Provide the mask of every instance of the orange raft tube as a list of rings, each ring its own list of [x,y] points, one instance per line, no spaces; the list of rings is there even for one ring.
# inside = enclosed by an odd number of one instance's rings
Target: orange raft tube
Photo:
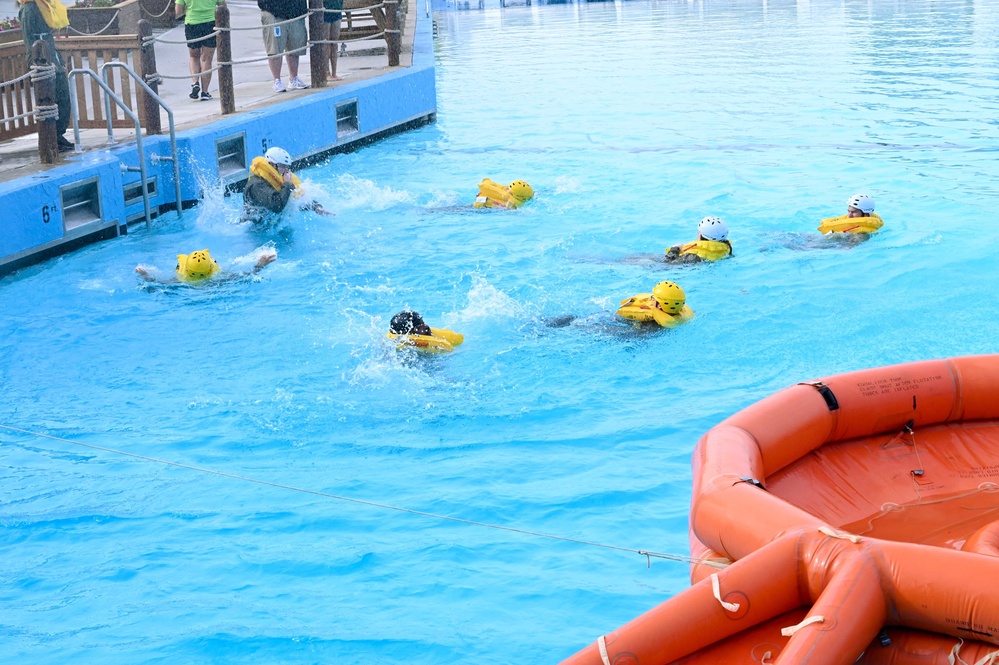
[[[751,664],[866,665],[999,665],[999,354],[927,361],[848,373],[792,386],[758,402],[715,426],[702,437],[694,452],[691,518],[692,586],[564,661],[564,665]]]

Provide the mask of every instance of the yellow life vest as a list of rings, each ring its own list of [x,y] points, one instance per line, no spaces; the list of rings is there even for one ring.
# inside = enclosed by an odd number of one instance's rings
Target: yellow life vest
[[[485,177],[479,185],[479,191],[472,207],[479,208],[501,208],[514,209],[523,205],[527,201],[518,198],[512,195],[507,187]]]
[[[220,270],[219,266],[207,250],[193,252],[189,255],[183,254],[177,255],[177,262],[176,273],[179,280],[186,283],[197,283],[212,276]]]
[[[678,314],[671,314],[660,309],[651,294],[643,293],[621,301],[621,307],[617,310],[616,314],[626,319],[642,322],[649,322],[653,321],[663,327],[671,328],[691,320],[694,316],[694,311],[685,304]]]
[[[871,233],[876,231],[883,226],[883,220],[875,213],[871,213],[870,217],[849,217],[849,215],[843,215],[838,217],[823,219],[818,229],[821,233],[826,234],[831,232],[850,233]]]
[[[45,22],[51,29],[56,30],[69,26],[68,12],[66,6],[59,0],[22,0],[23,3],[34,2],[38,8]]]
[[[276,169],[265,157],[259,156],[253,159],[251,165],[250,170],[252,174],[262,178],[270,184],[276,191],[281,191],[283,184],[283,178]],[[292,172],[292,184],[295,188],[294,195],[298,197],[301,193],[300,190],[301,180]]]
[[[447,329],[431,328],[432,335],[407,334],[403,335],[389,332],[387,335],[389,339],[398,340],[397,348],[412,347],[419,351],[434,353],[444,353],[453,351],[455,347],[463,343],[464,339],[462,334]]]
[[[730,244],[722,241],[704,240],[697,240],[681,246],[680,254],[693,254],[704,260],[713,261],[728,257],[732,252]]]

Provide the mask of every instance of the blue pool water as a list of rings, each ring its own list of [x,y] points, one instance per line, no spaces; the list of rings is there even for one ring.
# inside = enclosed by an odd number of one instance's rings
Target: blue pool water
[[[0,279],[0,485],[0,661],[24,663],[554,663],[686,586],[686,564],[642,557],[630,549],[685,554],[690,452],[698,437],[719,420],[791,383],[868,366],[996,351],[996,226],[999,8],[986,1],[844,0],[721,2],[707,0],[521,6],[437,13],[438,123],[379,143],[301,174],[336,218],[296,212],[282,230],[258,234],[237,224],[239,202],[213,190],[195,211]],[[276,247],[279,260],[255,276],[212,288],[144,287],[131,270],[141,262],[168,274],[177,254],[207,247],[228,268],[246,269],[260,250]],[[697,317],[685,328],[639,335],[613,321],[617,302],[668,277],[683,285]],[[406,305],[465,335],[466,343],[450,356],[418,359],[398,355],[383,337],[390,317]],[[728,221],[736,258],[718,264],[667,270],[649,259],[668,245],[689,240],[705,214]],[[844,213],[846,198],[859,190],[873,195],[887,226],[869,241],[850,247],[816,237],[819,219]],[[522,211],[493,213],[467,210],[481,178],[529,180],[539,195]],[[579,317],[562,329],[544,323],[563,314]],[[449,521],[392,507],[475,522]]]

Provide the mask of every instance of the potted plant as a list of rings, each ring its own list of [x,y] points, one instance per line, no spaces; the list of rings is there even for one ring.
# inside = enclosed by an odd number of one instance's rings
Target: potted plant
[[[138,34],[137,23],[141,16],[140,0],[76,0],[75,4],[67,9],[70,22],[70,34],[101,35]]]
[[[0,43],[6,43],[22,41],[22,33],[20,27],[19,20],[17,16],[0,19]]]

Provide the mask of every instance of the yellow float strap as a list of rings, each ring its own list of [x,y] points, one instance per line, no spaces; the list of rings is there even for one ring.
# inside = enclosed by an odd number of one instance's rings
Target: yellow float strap
[[[715,261],[729,256],[732,252],[731,246],[728,242],[708,240],[699,240],[682,245],[680,254],[693,254],[707,261]]]
[[[252,174],[262,178],[270,184],[276,191],[281,191],[283,184],[283,178],[278,172],[274,166],[262,156],[253,158],[250,169]],[[300,195],[300,189],[301,181],[293,172],[292,177],[292,184],[295,189],[294,195]]]
[[[691,320],[694,316],[694,311],[685,304],[678,314],[670,314],[657,307],[651,294],[645,293],[621,301],[621,307],[617,310],[616,314],[626,319],[642,322],[654,322],[663,327],[671,328]]]
[[[463,335],[447,329],[431,328],[432,335],[418,335],[414,334],[402,335],[389,332],[387,335],[389,339],[398,340],[397,348],[412,347],[420,351],[435,353],[444,353],[452,351],[464,341]]]
[[[513,196],[512,196],[507,187],[488,178],[484,178],[479,185],[479,192],[472,207],[479,208],[506,208],[511,209],[520,207],[525,202]]]
[[[821,233],[826,234],[831,232],[848,233],[872,233],[883,227],[883,220],[875,213],[871,213],[869,217],[851,217],[844,215],[838,217],[823,219],[818,229]]]

